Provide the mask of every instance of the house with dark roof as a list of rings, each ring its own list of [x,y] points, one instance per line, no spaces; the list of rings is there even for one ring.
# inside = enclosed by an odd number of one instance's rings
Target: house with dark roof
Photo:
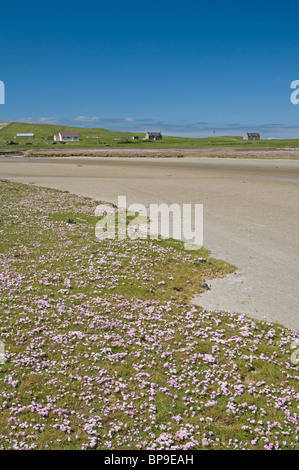
[[[159,132],[147,132],[145,138],[145,140],[151,140],[158,141],[162,140],[162,135],[161,131]]]
[[[260,140],[260,133],[256,132],[258,133],[249,133],[247,132],[243,138],[243,140],[251,141]]]

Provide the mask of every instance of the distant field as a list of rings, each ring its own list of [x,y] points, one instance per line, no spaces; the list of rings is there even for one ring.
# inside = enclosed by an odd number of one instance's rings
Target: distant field
[[[28,148],[27,141],[21,139],[15,140],[16,133],[34,133],[35,137],[30,147],[44,149],[49,148],[53,149],[70,147],[73,148],[104,148],[108,146],[112,148],[131,148],[142,149],[185,148],[229,147],[249,149],[268,148],[277,148],[281,149],[288,148],[299,148],[299,139],[273,140],[265,140],[249,142],[245,141],[239,136],[230,136],[199,138],[190,138],[163,136],[162,142],[153,142],[140,140],[146,135],[144,133],[122,132],[108,130],[100,128],[80,128],[56,125],[42,124],[0,123],[0,148],[14,148],[6,146],[6,142],[13,140],[19,143],[19,148]],[[69,132],[78,132],[80,138],[80,142],[53,145],[52,140],[54,134],[60,132]],[[131,141],[133,135],[138,136],[140,141]],[[122,139],[119,141],[114,141],[114,139]]]

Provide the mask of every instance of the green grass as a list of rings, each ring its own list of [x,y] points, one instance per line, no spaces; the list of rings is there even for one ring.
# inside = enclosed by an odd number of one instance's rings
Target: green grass
[[[6,362],[0,366],[0,449],[263,449],[267,448],[298,449],[298,368],[290,362],[292,340],[299,339],[299,334],[281,326],[254,320],[238,314],[205,311],[190,304],[190,296],[203,290],[206,280],[232,272],[235,268],[228,264],[211,258],[205,249],[192,252],[184,252],[182,243],[174,240],[114,240],[98,241],[95,237],[95,225],[98,220],[94,215],[96,201],[54,190],[0,181],[0,264],[0,340],[5,342]]]
[[[4,122],[0,122],[0,130],[7,126],[9,123]]]
[[[252,141],[254,142],[243,141],[243,138],[239,136],[227,136],[200,138],[190,138],[163,136],[162,142],[150,142],[141,140],[145,135],[144,133],[122,132],[114,131],[98,128],[81,128],[47,124],[5,123],[2,127],[0,122],[0,148],[12,150],[16,150],[16,147],[7,147],[5,143],[14,139],[17,133],[34,133],[35,137],[31,146],[25,145],[26,141],[22,139],[15,140],[20,144],[18,148],[30,150],[31,149],[44,149],[52,150],[72,148],[104,148],[107,146],[114,148],[157,149],[169,148],[178,149],[188,148],[191,149],[228,147],[248,149],[271,148],[269,149],[299,148],[299,139],[270,140]],[[79,132],[80,142],[76,142],[64,144],[57,144],[53,145],[51,140],[47,140],[48,137],[52,139],[55,133],[68,132]],[[139,136],[139,141],[131,141],[133,135]],[[115,142],[114,139],[121,139],[121,142]]]

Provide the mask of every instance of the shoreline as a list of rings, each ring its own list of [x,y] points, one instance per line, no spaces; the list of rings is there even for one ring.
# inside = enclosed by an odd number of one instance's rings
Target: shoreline
[[[185,158],[189,157],[194,158],[205,158],[260,159],[267,159],[272,160],[277,158],[287,160],[292,159],[296,160],[299,159],[299,149],[292,148],[280,149],[265,148],[263,149],[251,149],[227,147],[221,148],[200,148],[196,149],[186,148],[171,148],[149,149],[115,148],[84,148],[76,149],[72,148],[64,149],[18,149],[14,150],[10,149],[0,149],[0,156],[35,158],[70,157],[74,156],[85,157],[98,157],[103,158],[107,157],[140,158]]]

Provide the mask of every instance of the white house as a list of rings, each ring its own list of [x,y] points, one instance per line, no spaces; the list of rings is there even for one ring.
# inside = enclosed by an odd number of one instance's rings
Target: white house
[[[55,134],[54,137],[54,141],[61,142],[66,142],[79,141],[79,137],[78,133],[74,132],[62,132],[58,134]]]
[[[34,139],[34,133],[18,133],[15,138],[17,139],[20,138],[30,139]]]

